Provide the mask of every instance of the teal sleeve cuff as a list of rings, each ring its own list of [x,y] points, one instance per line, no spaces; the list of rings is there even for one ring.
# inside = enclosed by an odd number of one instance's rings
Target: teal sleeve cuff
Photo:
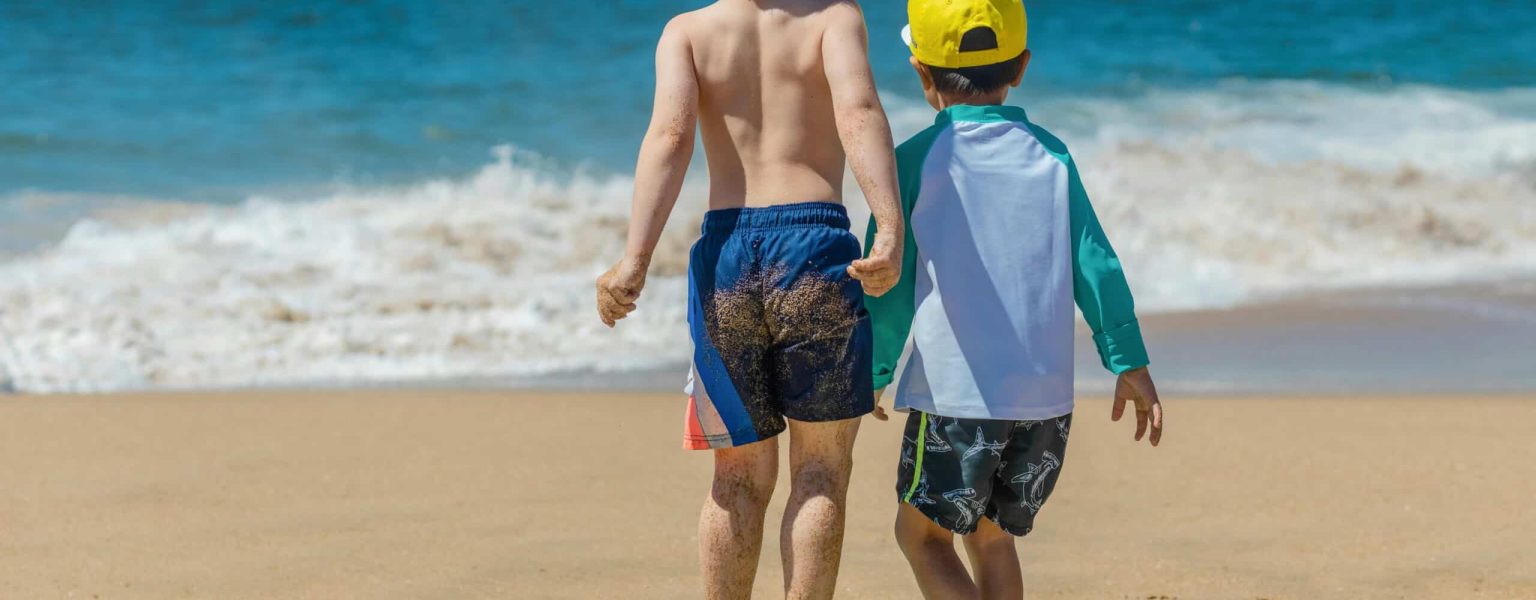
[[[894,377],[894,371],[887,368],[877,368],[873,376],[873,384],[872,389],[879,390],[890,385]]]
[[[1097,334],[1093,338],[1104,367],[1117,375],[1149,364],[1148,354],[1145,347],[1138,321],[1133,320],[1123,325]]]

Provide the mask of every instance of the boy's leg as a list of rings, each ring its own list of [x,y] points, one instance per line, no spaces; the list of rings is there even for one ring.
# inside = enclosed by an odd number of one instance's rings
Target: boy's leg
[[[861,419],[855,418],[838,421],[814,423],[789,420],[791,475],[791,490],[781,530],[781,558],[783,562],[786,599],[832,599],[839,569],[844,529],[847,490],[852,464],[852,449]]]
[[[743,446],[714,451],[715,468],[711,492],[702,509],[699,523],[700,555],[706,598],[710,600],[750,599],[761,549],[764,515],[776,483],[778,466],[778,445],[775,438]]]
[[[924,597],[929,600],[972,600],[978,597],[978,588],[972,581],[954,548],[953,533],[937,525],[913,506],[903,502],[899,506],[895,529],[897,542],[907,559]]]
[[[1017,538],[1003,530],[989,519],[982,519],[974,533],[962,537],[982,600],[1019,600],[1023,598],[1022,574],[1015,544]]]

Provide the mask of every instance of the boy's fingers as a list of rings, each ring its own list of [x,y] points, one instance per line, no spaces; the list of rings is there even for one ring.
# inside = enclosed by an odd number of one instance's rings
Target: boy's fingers
[[[861,282],[866,294],[871,296],[878,297],[892,289],[896,282],[896,273],[885,270],[874,270],[862,269],[857,263],[848,267],[847,272],[853,278]]]
[[[607,299],[600,289],[597,294],[596,303],[596,308],[600,318],[605,325],[612,327],[613,324],[609,316],[607,305]]]
[[[859,270],[851,265],[847,270],[850,277],[860,282],[866,294],[877,297],[883,294],[890,287],[880,280],[878,275]]]
[[[603,293],[614,301],[619,304],[627,303],[633,300],[630,290],[613,286],[603,286],[601,289]]]
[[[621,320],[636,308],[636,305],[632,303],[624,304],[614,301],[614,297],[600,290],[598,297],[598,312],[604,324],[611,328],[615,326],[617,321]]]
[[[1138,442],[1142,440],[1146,432],[1148,423],[1148,412],[1137,410],[1136,414],[1137,422],[1137,428],[1134,439]]]
[[[879,263],[871,258],[866,258],[852,260],[850,265],[856,269],[862,271],[871,271],[879,269]]]
[[[608,317],[615,321],[624,319],[629,313],[635,311],[636,305],[632,304],[626,304],[610,303],[606,308],[605,312]]]
[[[1114,400],[1112,411],[1112,421],[1118,422],[1123,416],[1126,399],[1117,395]]]
[[[847,270],[848,274],[856,279],[866,282],[871,282],[879,280],[884,275],[877,269],[871,268],[870,265],[861,264],[857,261],[849,265]]]
[[[1150,442],[1155,447],[1159,445],[1163,427],[1163,417],[1160,403],[1153,403],[1151,411],[1151,431]]]
[[[850,265],[852,272],[858,272],[866,276],[875,277],[893,277],[898,268],[889,261],[881,260],[877,260],[865,258],[852,261]]]

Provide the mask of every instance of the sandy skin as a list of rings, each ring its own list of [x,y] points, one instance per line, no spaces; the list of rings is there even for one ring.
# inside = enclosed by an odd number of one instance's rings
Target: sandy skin
[[[710,475],[709,455],[676,450],[682,403],[676,395],[422,392],[137,395],[83,398],[0,398],[0,598],[162,598],[676,598],[697,596],[695,517]],[[1108,422],[1109,401],[1082,400],[1063,477],[1032,536],[1019,545],[1032,598],[1536,598],[1536,483],[1527,460],[1536,453],[1536,402],[1527,397],[1461,398],[1300,398],[1186,399],[1168,407],[1178,425],[1156,450],[1131,441],[1133,425]],[[868,420],[858,439],[839,598],[911,598],[917,589],[891,535],[898,423]],[[778,556],[763,553],[757,596],[779,595]],[[780,494],[767,519],[775,523],[784,503]]]

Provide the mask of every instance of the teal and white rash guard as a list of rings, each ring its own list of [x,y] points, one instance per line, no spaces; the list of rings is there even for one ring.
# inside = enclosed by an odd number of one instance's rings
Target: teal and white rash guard
[[[908,224],[902,277],[898,286],[880,298],[865,298],[874,329],[874,388],[895,384],[895,408],[958,418],[1040,420],[1063,416],[1073,411],[1074,301],[1082,311],[1105,367],[1117,374],[1149,363],[1126,278],[1085,192],[1070,154],[1062,142],[1030,121],[1019,107],[958,105],[940,112],[934,124],[897,148],[902,203]],[[875,226],[872,220],[868,240],[874,240]]]

